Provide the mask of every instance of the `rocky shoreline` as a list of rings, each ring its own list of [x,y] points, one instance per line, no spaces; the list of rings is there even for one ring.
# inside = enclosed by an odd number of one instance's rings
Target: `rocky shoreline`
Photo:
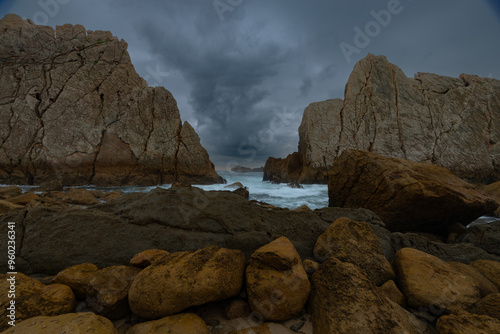
[[[15,277],[16,290],[20,297],[16,301],[16,327],[9,327],[7,323],[7,296],[2,296],[1,303],[3,312],[0,324],[3,333],[35,333],[88,332],[92,329],[104,333],[159,333],[167,328],[173,333],[344,333],[351,331],[397,333],[470,333],[482,329],[484,333],[495,333],[500,327],[499,311],[500,261],[476,260],[467,265],[459,262],[448,262],[413,248],[400,248],[389,263],[373,225],[339,217],[318,238],[312,250],[314,256],[303,261],[288,238],[281,237],[259,248],[247,258],[241,250],[211,246],[193,251],[170,252],[153,248],[137,254],[126,264],[100,268],[92,263],[81,263],[64,269],[53,276],[34,279],[19,273]],[[2,275],[1,285],[5,290],[8,275]],[[500,235],[500,224],[495,224],[496,236]]]
[[[482,215],[499,215],[500,186],[497,182],[480,188],[459,178],[486,183],[498,179],[499,136],[499,80],[463,75],[458,79],[420,73],[410,80],[384,57],[369,55],[356,65],[346,87],[346,98],[311,104],[305,112],[300,131],[299,151],[284,159],[268,159],[264,179],[300,187],[299,183],[328,183],[329,207],[313,210],[305,206],[290,210],[249,199],[249,190],[237,182],[224,191],[204,191],[191,184],[223,183],[193,127],[182,121],[173,94],[161,87],[150,88],[134,69],[127,52],[127,44],[106,31],[88,31],[80,25],[66,25],[55,28],[38,26],[13,14],[0,19],[0,80],[4,92],[0,99],[0,130],[0,183],[41,185],[28,193],[16,186],[0,187],[0,249],[7,250],[7,260],[0,262],[0,333],[222,334],[315,333],[418,333],[439,334],[500,333],[500,222],[465,227]],[[66,187],[78,185],[153,185],[172,183],[171,189],[157,188],[147,193],[106,192]],[[241,166],[239,172],[255,171]]]
[[[15,288],[20,297],[16,299],[16,327],[8,327],[7,295],[0,299],[2,314],[0,328],[5,333],[25,333],[28,329],[37,333],[86,332],[93,328],[102,333],[159,333],[166,328],[172,333],[346,333],[350,332],[397,333],[494,333],[500,331],[500,222],[466,228],[454,219],[444,219],[451,210],[444,210],[439,193],[469,219],[494,211],[498,205],[475,188],[443,169],[438,173],[435,166],[398,159],[386,158],[362,151],[348,151],[335,163],[349,173],[335,176],[335,165],[330,174],[332,181],[351,185],[329,195],[332,204],[335,196],[345,193],[359,197],[362,193],[349,178],[357,173],[356,164],[370,171],[379,193],[370,191],[370,183],[363,174],[354,178],[365,186],[365,194],[381,198],[397,214],[396,205],[406,209],[406,223],[386,217],[391,224],[386,225],[374,212],[358,207],[332,207],[313,210],[303,207],[296,210],[277,208],[261,202],[249,201],[242,186],[233,191],[205,191],[185,184],[174,184],[171,189],[156,189],[148,193],[107,193],[76,189],[21,194],[18,187],[0,187],[0,208],[13,204],[0,217],[1,232],[7,234],[8,222],[16,222],[16,238],[21,241],[16,251]],[[436,217],[432,231],[411,223],[412,213],[407,201],[391,196],[391,191],[408,182],[409,176],[419,180],[420,184],[398,195],[427,205],[418,208],[419,215]],[[8,290],[8,275],[1,275],[2,289]],[[434,177],[421,178],[429,167]],[[457,202],[449,193],[471,202]],[[0,246],[6,248],[6,240],[1,239]],[[2,262],[2,272],[9,271]],[[371,164],[378,165],[378,173]],[[413,197],[416,190],[420,198]]]

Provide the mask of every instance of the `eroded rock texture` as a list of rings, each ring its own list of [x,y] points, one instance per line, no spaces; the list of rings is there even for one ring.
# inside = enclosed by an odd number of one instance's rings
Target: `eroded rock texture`
[[[299,151],[285,159],[269,159],[266,164],[264,179],[278,182],[327,183],[327,172],[337,157],[346,149],[368,150],[386,156],[433,163],[447,168],[460,177],[471,181],[488,183],[499,179],[500,173],[498,166],[500,158],[500,80],[462,74],[459,79],[427,73],[419,73],[409,79],[400,68],[388,62],[385,56],[369,55],[356,64],[346,86],[344,99],[336,99],[313,103],[306,108],[299,130]]]
[[[57,179],[65,185],[87,184],[110,185],[152,185],[177,181],[195,183],[213,183],[222,182],[193,128],[186,122],[182,125],[176,102],[171,93],[162,87],[151,87],[136,73],[127,51],[127,43],[104,31],[86,31],[83,26],[67,24],[56,28],[35,25],[15,15],[7,15],[0,22],[0,124],[0,183],[36,184]]]

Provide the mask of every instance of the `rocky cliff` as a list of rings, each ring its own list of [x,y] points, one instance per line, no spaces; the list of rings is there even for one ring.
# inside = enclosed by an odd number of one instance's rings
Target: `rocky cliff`
[[[0,183],[37,184],[55,179],[66,185],[86,184],[109,185],[151,185],[177,181],[193,183],[216,183],[224,181],[216,172],[194,129],[186,122],[182,124],[176,102],[171,93],[162,87],[151,88],[136,72],[128,55],[126,42],[105,31],[86,31],[82,25],[66,25],[56,27],[38,26],[15,15],[7,15],[0,22],[0,129]]]
[[[500,142],[500,80],[462,74],[458,79],[420,72],[410,79],[396,66],[388,62],[385,56],[369,55],[356,64],[346,86],[344,99],[337,99],[313,103],[306,108],[299,130],[299,151],[285,159],[269,159],[266,165],[264,179],[279,182],[326,183],[328,171],[337,157],[346,149],[358,149],[371,151],[388,157],[398,157],[421,162],[430,162],[447,168],[457,175],[470,181],[487,183],[500,179]]]

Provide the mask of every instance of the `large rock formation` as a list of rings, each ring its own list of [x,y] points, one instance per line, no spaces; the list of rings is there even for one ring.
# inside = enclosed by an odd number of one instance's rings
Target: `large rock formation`
[[[364,208],[372,210],[380,217],[391,231],[422,231],[448,235],[453,225],[458,222],[466,225],[483,215],[493,213],[498,206],[496,202],[479,192],[477,188],[454,175],[444,168],[431,164],[407,160],[399,158],[387,158],[368,151],[348,150],[344,151],[336,160],[329,172],[328,192],[329,196],[329,207]]]
[[[67,25],[55,27],[39,26],[10,13],[0,20],[0,128],[0,183],[36,184],[57,179],[66,185],[87,184],[110,185],[152,185],[177,181],[193,183],[218,183],[224,180],[215,173],[214,167],[193,128],[186,122],[182,125],[176,102],[171,93],[162,87],[151,88],[136,72],[127,53],[127,43],[104,31],[86,31],[82,25]]]
[[[335,160],[344,150],[349,148],[373,151],[384,156],[405,158],[410,160],[430,162],[447,168],[460,177],[477,182],[497,181],[500,177],[499,163],[500,157],[500,81],[492,79],[463,74],[458,79],[426,73],[419,73],[408,79],[401,69],[387,61],[386,57],[369,55],[355,65],[346,86],[344,99],[329,100],[310,104],[305,110],[299,130],[299,152],[282,159],[270,158],[266,163],[264,179],[278,182],[327,183],[327,172]]]

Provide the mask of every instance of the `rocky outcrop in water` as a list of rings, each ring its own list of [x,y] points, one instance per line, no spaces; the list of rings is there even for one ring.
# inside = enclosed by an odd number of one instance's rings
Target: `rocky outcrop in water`
[[[368,150],[385,156],[405,158],[410,160],[428,162],[445,167],[460,177],[476,182],[488,183],[500,179],[499,161],[500,157],[500,80],[462,74],[459,79],[427,73],[419,73],[409,79],[399,67],[389,63],[385,56],[369,55],[355,65],[346,86],[344,99],[336,99],[313,103],[306,108],[299,130],[299,143],[298,152],[283,159],[268,158],[264,173],[264,179],[278,182],[327,183],[327,173],[338,156],[346,149]]]
[[[179,181],[189,183],[219,183],[224,181],[216,172],[194,129],[186,122],[182,124],[176,102],[171,93],[162,87],[151,87],[136,73],[127,51],[127,43],[105,31],[86,31],[82,25],[65,25],[54,28],[35,25],[15,15],[7,15],[0,22],[0,160],[0,183],[35,184],[56,180],[66,185],[86,184],[109,185],[152,185]]]

